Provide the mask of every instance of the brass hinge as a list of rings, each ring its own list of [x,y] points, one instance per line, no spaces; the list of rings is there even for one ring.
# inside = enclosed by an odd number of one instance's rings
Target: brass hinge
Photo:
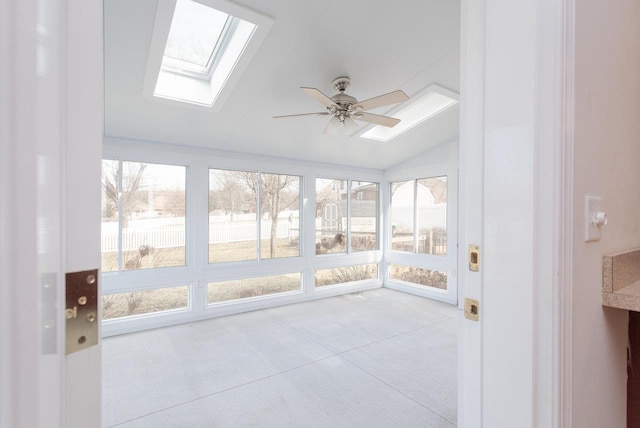
[[[88,271],[69,273],[66,274],[66,308],[65,312],[66,322],[66,355],[85,349],[98,343],[98,298],[99,294],[98,281],[98,269]]]

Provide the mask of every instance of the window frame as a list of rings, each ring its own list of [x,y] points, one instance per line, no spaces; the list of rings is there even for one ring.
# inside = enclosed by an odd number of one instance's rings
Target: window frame
[[[102,325],[103,336],[107,336],[244,312],[382,287],[382,263],[383,233],[382,200],[384,177],[383,171],[336,166],[320,168],[314,163],[188,147],[136,141],[120,138],[104,137],[103,158],[117,160],[187,166],[186,189],[186,247],[187,266],[102,273],[102,290],[107,294],[165,287],[175,285],[189,285],[190,309],[158,314],[148,314],[105,321]],[[296,257],[208,264],[208,204],[210,168],[292,175],[301,177],[300,214],[300,256]],[[378,220],[377,229],[379,249],[351,253],[315,257],[315,179],[317,178],[331,177],[335,179],[373,182],[377,183],[379,191],[377,205]],[[206,299],[207,283],[213,282],[292,273],[302,273],[302,289],[298,291],[268,295],[208,305]],[[315,270],[370,263],[378,263],[378,278],[315,289]]]
[[[299,229],[302,229],[302,207],[304,183],[305,179],[303,175],[288,173],[275,173],[260,169],[237,169],[208,167],[208,174],[213,170],[218,170],[253,173],[257,174],[258,184],[258,191],[256,197],[256,258],[254,259],[217,262],[209,262],[209,255],[207,250],[207,260],[208,268],[216,268],[241,264],[254,265],[259,265],[268,261],[287,259],[295,259],[303,257],[303,244],[304,237],[299,231],[298,256],[290,257],[262,258],[262,218],[257,214],[261,212],[262,202],[262,174],[279,175],[283,175],[299,177],[298,210],[300,214],[299,219]],[[209,233],[209,222],[207,229]]]
[[[448,163],[440,163],[418,167],[403,168],[389,171],[385,174],[385,181],[386,191],[384,204],[386,211],[384,230],[385,235],[384,266],[384,283],[386,287],[457,305],[458,299],[458,289],[457,278],[458,262],[457,258],[458,252],[457,236],[458,222],[457,216],[458,208],[458,164],[452,161]],[[442,176],[447,176],[447,256],[416,253],[416,236],[418,232],[416,228],[416,186],[417,180]],[[413,252],[402,252],[391,248],[392,229],[391,218],[391,200],[390,187],[393,182],[414,181]],[[426,286],[389,278],[389,268],[391,264],[405,265],[428,270],[447,272],[447,289],[443,290],[433,287]]]
[[[181,163],[160,161],[134,160],[117,156],[103,156],[102,161],[111,161],[118,162],[120,173],[118,176],[118,192],[119,196],[118,211],[118,235],[117,254],[116,258],[117,264],[117,269],[113,271],[102,271],[102,275],[110,275],[121,274],[127,272],[134,272],[142,270],[147,270],[152,271],[170,269],[180,269],[189,267],[189,241],[188,224],[187,219],[190,211],[189,204],[188,190],[189,184],[189,166]],[[122,171],[124,162],[135,163],[142,163],[155,165],[181,167],[185,167],[185,261],[185,265],[167,266],[145,269],[124,269],[123,256],[124,252],[123,247],[123,208],[120,200],[120,196],[122,192],[123,176]]]

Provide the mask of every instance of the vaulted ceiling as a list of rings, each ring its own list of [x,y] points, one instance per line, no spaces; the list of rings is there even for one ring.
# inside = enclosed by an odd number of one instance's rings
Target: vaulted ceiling
[[[322,132],[328,120],[326,116],[274,119],[274,115],[322,111],[323,106],[299,90],[301,86],[316,87],[329,96],[335,95],[330,83],[336,77],[349,75],[352,84],[347,93],[361,100],[402,88],[410,97],[433,83],[459,93],[459,2],[454,0],[268,0],[240,0],[235,2],[273,18],[274,23],[267,37],[220,110],[216,112],[163,102],[144,96],[142,91],[158,0],[105,0],[105,135],[110,136],[328,163],[384,169],[416,155],[435,145],[458,138],[459,109],[457,105],[434,118],[385,143],[357,137],[327,135]],[[390,107],[372,111],[383,115]]]

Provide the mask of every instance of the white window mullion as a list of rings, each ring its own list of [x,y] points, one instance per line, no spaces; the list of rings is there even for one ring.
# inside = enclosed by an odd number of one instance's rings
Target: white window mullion
[[[413,214],[412,212],[413,218],[413,252],[414,254],[418,252],[418,238],[419,234],[418,227],[418,202],[417,197],[418,191],[417,187],[418,183],[418,179],[414,179],[413,182]]]
[[[119,221],[118,224],[118,247],[117,258],[118,272],[123,271],[123,223],[124,222],[123,215],[123,206],[122,208],[123,200],[123,163],[122,159],[118,159],[118,216]]]
[[[192,272],[191,309],[195,312],[202,312],[207,306],[207,282],[205,278],[209,257],[209,176],[208,164],[199,160],[187,165],[186,184],[186,202],[185,231],[187,264]],[[206,230],[204,234],[197,231]]]
[[[257,202],[256,200],[257,230],[257,245],[256,247],[257,251],[257,255],[256,260],[261,261],[262,230],[262,172],[257,172],[258,177],[257,184],[256,194]]]
[[[314,265],[315,253],[315,239],[316,233],[315,224],[316,220],[315,215],[316,209],[316,177],[311,175],[304,175],[302,178],[302,183],[300,195],[300,212],[302,217],[299,223],[299,247],[301,252],[301,256],[305,261],[302,281],[303,292],[308,295],[312,295],[315,291],[315,269]]]
[[[347,255],[352,253],[351,241],[352,243],[351,228],[351,223],[352,219],[351,210],[351,199],[352,185],[352,181],[350,178],[347,182],[347,191],[346,195],[347,205],[347,225],[346,229],[347,239]]]

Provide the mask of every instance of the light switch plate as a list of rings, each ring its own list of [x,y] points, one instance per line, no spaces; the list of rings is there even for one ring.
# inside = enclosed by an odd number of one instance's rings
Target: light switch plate
[[[585,242],[598,241],[601,237],[601,230],[593,220],[597,213],[603,211],[602,206],[602,198],[593,196],[585,196]]]

